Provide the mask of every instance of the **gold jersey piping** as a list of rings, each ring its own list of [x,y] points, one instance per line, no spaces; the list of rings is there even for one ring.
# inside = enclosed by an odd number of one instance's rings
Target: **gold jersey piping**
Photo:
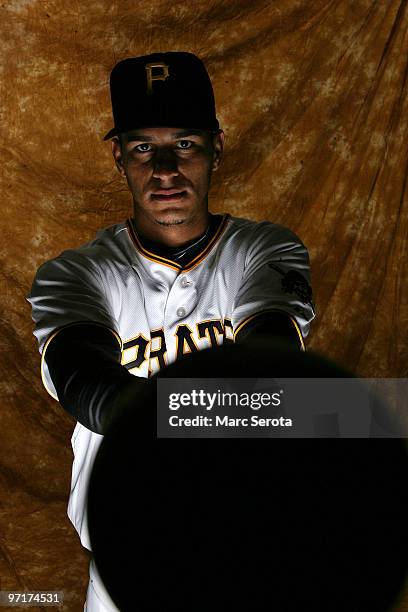
[[[157,255],[143,247],[135,231],[130,217],[126,221],[127,229],[132,242],[136,249],[145,257],[151,261],[158,263],[180,272],[183,271],[190,271],[198,265],[208,255],[210,251],[221,236],[227,226],[227,222],[230,217],[230,213],[225,213],[219,226],[213,237],[203,250],[188,264],[185,267],[173,261],[162,256]]]

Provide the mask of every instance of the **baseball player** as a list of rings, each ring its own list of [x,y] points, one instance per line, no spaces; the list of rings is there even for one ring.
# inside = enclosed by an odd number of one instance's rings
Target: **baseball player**
[[[218,169],[223,154],[224,136],[217,119],[211,82],[202,61],[191,53],[171,52],[125,59],[113,68],[110,81],[114,126],[103,140],[111,139],[114,160],[120,174],[126,179],[133,198],[133,217],[99,231],[93,240],[77,248],[67,250],[39,267],[29,296],[40,354],[42,380],[47,391],[77,420],[72,439],[74,457],[68,514],[84,546],[91,551],[86,516],[86,494],[92,465],[104,434],[120,410],[121,398],[130,387],[140,390],[151,376],[184,354],[229,342],[243,342],[260,335],[279,339],[302,351],[313,314],[308,251],[293,231],[268,221],[260,222],[208,212],[208,194],[212,173]],[[107,593],[92,560],[85,611],[113,611],[117,609]]]

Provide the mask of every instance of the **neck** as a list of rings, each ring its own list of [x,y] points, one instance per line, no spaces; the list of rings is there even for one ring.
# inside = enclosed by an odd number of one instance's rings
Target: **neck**
[[[196,219],[186,220],[180,223],[165,225],[157,222],[153,223],[148,219],[134,212],[133,223],[135,230],[141,237],[152,241],[164,246],[171,247],[176,247],[181,246],[198,238],[203,235],[207,228],[209,223],[209,214],[207,209],[200,217]]]

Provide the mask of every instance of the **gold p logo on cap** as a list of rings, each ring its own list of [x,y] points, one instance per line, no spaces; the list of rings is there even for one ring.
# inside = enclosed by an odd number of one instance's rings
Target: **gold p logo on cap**
[[[145,67],[147,74],[147,94],[150,95],[153,93],[153,88],[152,83],[156,80],[165,80],[169,75],[169,66],[162,62],[155,62],[153,63],[149,63],[145,65]],[[163,70],[158,74],[153,75],[153,70],[154,68]]]

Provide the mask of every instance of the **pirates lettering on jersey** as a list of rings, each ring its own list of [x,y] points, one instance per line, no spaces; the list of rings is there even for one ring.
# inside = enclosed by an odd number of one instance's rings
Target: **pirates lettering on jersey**
[[[197,324],[198,334],[199,338],[208,338],[211,347],[215,347],[223,343],[219,341],[219,336],[224,336],[224,330],[222,324],[220,320],[209,320]]]
[[[184,324],[179,324],[177,328],[175,335],[176,339],[176,360],[185,355],[189,353],[196,352],[199,350],[193,339],[193,335],[192,331],[188,325]]]
[[[153,368],[153,372],[156,369],[163,369],[167,365],[166,360],[166,355],[167,351],[164,331],[161,327],[161,329],[152,330],[151,333],[150,356],[150,362],[149,369],[152,368],[152,364],[153,360],[157,359],[156,368]]]
[[[179,324],[175,334],[176,342],[176,359],[206,347],[215,347],[221,344],[233,343],[233,328],[230,319],[216,319],[203,321],[196,324],[195,337],[192,330],[187,324]],[[152,376],[167,365],[167,347],[163,327],[150,332],[151,339],[149,342],[141,333],[123,343],[121,363],[129,370],[140,369],[144,362],[149,359],[148,377]],[[202,345],[205,340],[205,346]]]
[[[149,341],[141,334],[139,334],[135,337],[130,339],[123,343],[121,364],[125,366],[130,371],[140,368],[146,359],[146,354]]]
[[[226,344],[233,344],[234,342],[234,332],[231,320],[227,319],[224,319],[224,336],[223,343]]]

